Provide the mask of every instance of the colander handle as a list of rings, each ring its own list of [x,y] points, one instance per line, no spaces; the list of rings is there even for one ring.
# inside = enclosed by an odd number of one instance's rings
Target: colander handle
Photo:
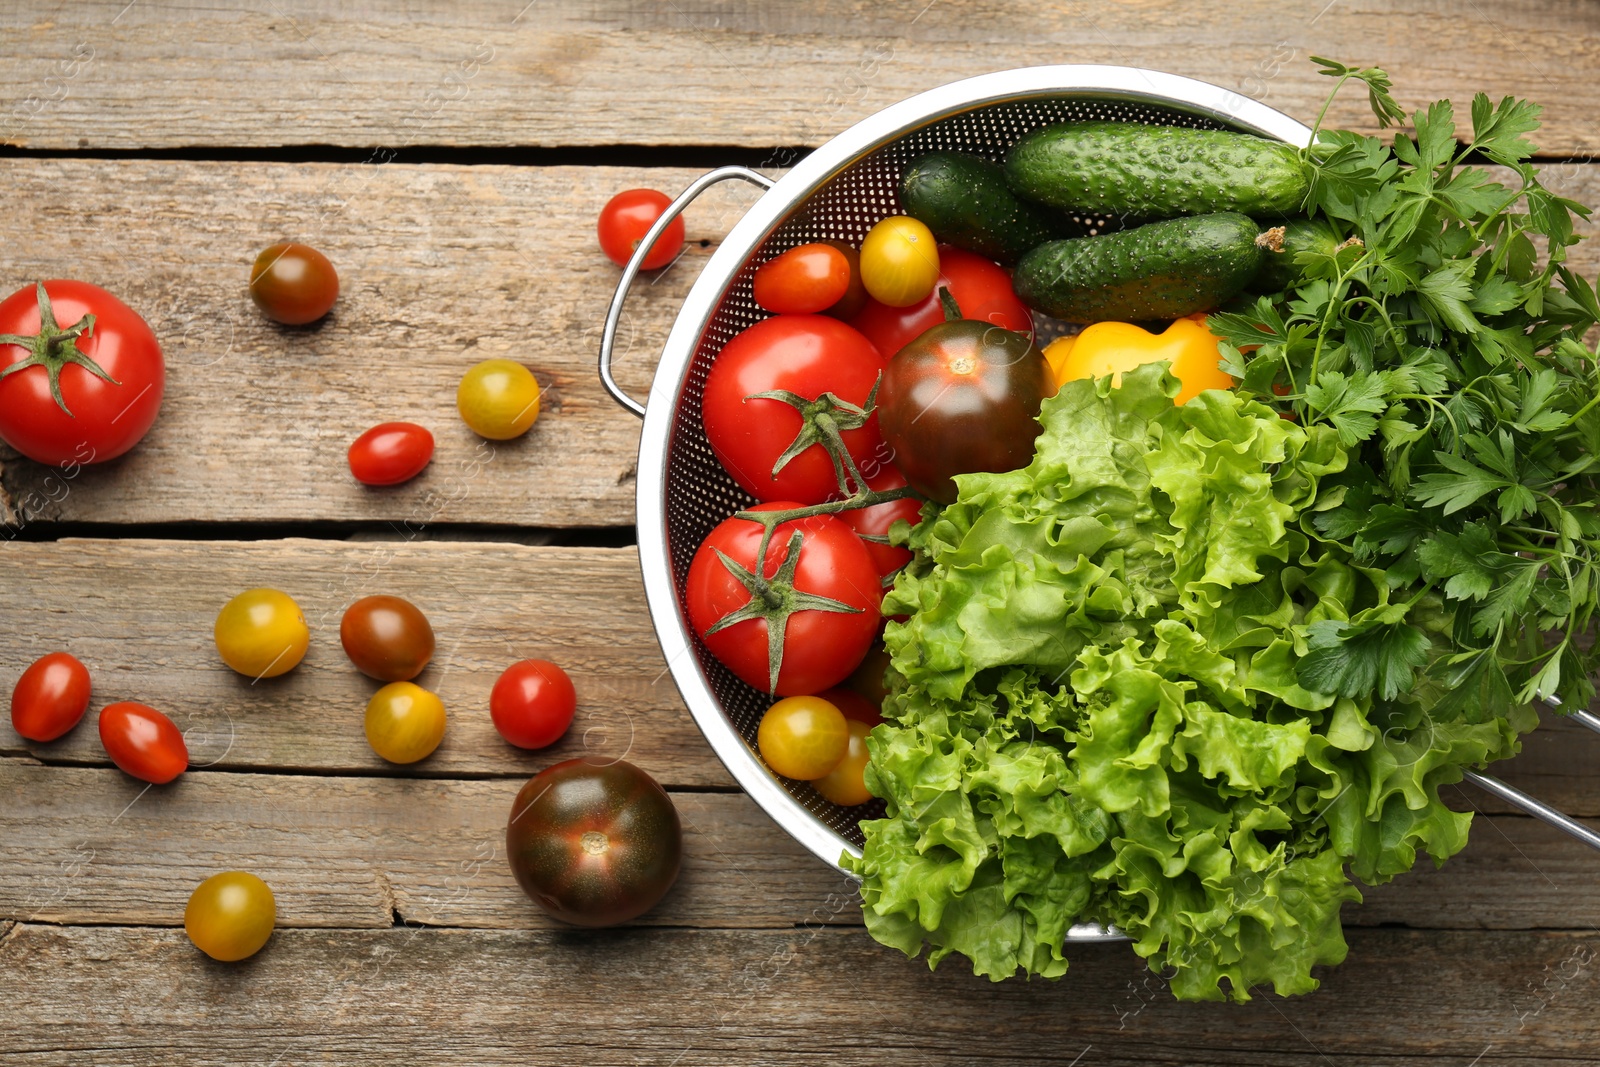
[[[773,181],[757,172],[741,166],[725,166],[708,172],[693,182],[672,202],[639,243],[623,272],[609,308],[600,345],[598,363],[600,379],[608,392],[620,405],[640,418],[644,417],[646,408],[621,389],[612,374],[612,358],[615,339],[624,303],[632,284],[655,241],[672,221],[707,188],[722,181],[737,178],[766,190],[772,187]]]

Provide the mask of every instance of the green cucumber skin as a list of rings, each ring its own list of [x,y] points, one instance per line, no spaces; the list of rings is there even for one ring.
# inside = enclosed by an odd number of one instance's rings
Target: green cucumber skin
[[[926,224],[938,239],[1009,265],[1030,249],[1046,241],[1083,232],[1040,207],[1019,198],[1006,183],[1002,166],[966,153],[938,151],[917,159],[904,170],[899,187],[901,203],[907,214]]]
[[[1256,243],[1260,231],[1255,221],[1242,214],[1224,212],[1162,221],[1115,233],[1049,242],[1032,250],[1017,264],[1012,283],[1019,299],[1036,310],[1074,323],[1171,319],[1213,308],[1241,292],[1257,273],[1263,253]]]
[[[1277,293],[1299,285],[1305,280],[1294,260],[1296,253],[1313,251],[1327,255],[1333,255],[1339,240],[1327,220],[1298,218],[1283,223],[1282,252],[1264,251],[1261,257],[1261,266],[1249,287],[1251,291],[1261,294]]]
[[[1147,220],[1228,211],[1274,218],[1298,212],[1309,189],[1309,178],[1298,151],[1290,145],[1240,133],[1110,122],[1085,122],[1044,127],[1027,134],[1011,148],[1004,167],[1007,182],[1019,196],[1060,209]]]

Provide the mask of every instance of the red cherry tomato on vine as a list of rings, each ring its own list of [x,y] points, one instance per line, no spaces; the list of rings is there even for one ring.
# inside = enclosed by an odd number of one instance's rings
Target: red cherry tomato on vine
[[[881,355],[863,335],[841,321],[822,315],[781,315],[758,322],[726,343],[708,373],[702,401],[702,417],[708,440],[721,463],[742,487],[759,499],[819,503],[840,493],[840,485],[831,459],[821,443],[813,443],[774,472],[775,465],[816,416],[801,410],[813,406],[825,392],[862,410],[885,367]],[[878,454],[881,447],[875,412],[850,427],[850,411],[830,412],[847,452],[859,466]],[[800,406],[783,399],[750,397],[781,390],[800,398]]]
[[[838,513],[838,517],[852,527],[862,539],[880,575],[887,578],[911,560],[912,554],[909,550],[873,538],[885,539],[894,522],[903,519],[914,526],[920,521],[922,501],[914,497],[907,497],[867,507]],[[903,474],[891,464],[885,462],[875,473],[867,475],[868,487],[879,491],[904,487],[907,483]]]
[[[373,427],[362,434],[352,443],[348,451],[348,462],[353,476],[362,483],[371,486],[387,486],[401,483],[417,476],[431,462],[435,441],[430,431],[419,425],[407,422],[386,422]]]
[[[118,702],[106,706],[99,715],[98,730],[103,746],[115,765],[133,777],[156,784],[165,784],[179,776],[188,767],[188,754],[183,735],[167,716],[148,706],[134,702]]]
[[[153,331],[139,315],[106,290],[80,281],[51,280],[16,291],[0,304],[0,402],[0,439],[35,461],[66,467],[102,462],[124,454],[142,439],[156,419],[165,390],[164,357]],[[52,382],[58,383],[61,395],[59,404],[52,394]]]
[[[333,265],[321,252],[307,245],[290,242],[279,242],[262,251],[255,260],[251,271],[249,289],[252,299],[268,318],[286,325],[304,325],[319,320],[331,310],[339,295],[339,281]]]
[[[619,267],[626,266],[640,243],[671,202],[669,197],[655,190],[640,188],[621,192],[612,197],[601,211],[598,222],[599,243],[609,259]],[[661,268],[672,262],[682,249],[685,241],[685,228],[681,216],[669,223],[642,264],[643,269],[652,270]]]
[[[33,662],[20,677],[13,691],[11,705],[12,724],[18,734],[32,741],[47,742],[59,738],[75,727],[87,710],[91,689],[90,673],[79,660],[65,652],[52,652]]]
[[[496,729],[508,743],[525,749],[542,749],[560,739],[570,726],[575,713],[576,693],[570,678],[558,665],[544,660],[523,660],[506,669],[495,683],[490,696],[490,713]]]
[[[880,578],[863,543],[845,523],[826,515],[784,522],[775,528],[761,567],[755,558],[762,538],[762,525],[754,520],[731,518],[715,527],[694,555],[686,581],[686,598],[690,623],[715,657],[752,687],[780,696],[811,694],[839,683],[855,669],[875,639],[879,620]],[[804,594],[801,605],[778,606],[761,612],[762,589],[754,590],[722,561],[719,550],[781,601],[789,601],[791,593]],[[780,641],[779,669],[774,680],[769,660],[769,640]],[[723,620],[747,607],[758,614],[713,631]],[[749,509],[753,511],[784,510],[798,506],[788,502],[774,502]],[[776,580],[787,560],[795,564],[792,584]],[[791,540],[799,533],[798,560],[790,560]]]
[[[753,295],[756,303],[767,310],[779,313],[817,313],[830,309],[842,299],[850,288],[851,268],[849,261],[838,248],[822,242],[797,246],[758,266],[753,279]]]
[[[871,299],[850,323],[867,336],[888,360],[928,329],[944,321],[946,316],[939,298],[939,288],[946,288],[959,307],[962,317],[990,323],[1033,337],[1033,323],[1030,311],[1015,295],[1009,274],[1004,268],[977,254],[951,246],[940,245],[940,272],[932,293],[925,299],[908,307],[892,307]]]

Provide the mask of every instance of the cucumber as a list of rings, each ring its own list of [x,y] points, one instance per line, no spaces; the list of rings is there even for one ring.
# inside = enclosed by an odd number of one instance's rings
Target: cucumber
[[[1282,234],[1275,234],[1274,228],[1262,227],[1266,240],[1260,268],[1249,287],[1253,292],[1264,294],[1280,292],[1299,285],[1304,279],[1301,269],[1295,262],[1295,255],[1300,252],[1315,252],[1327,255],[1333,255],[1339,242],[1337,236],[1326,219],[1290,219],[1281,226]]]
[[[1275,218],[1298,212],[1309,189],[1309,176],[1297,150],[1288,144],[1239,133],[1113,122],[1087,122],[1053,125],[1028,133],[1011,148],[1005,164],[1006,181],[1019,196],[1061,209],[1147,220],[1225,211]]]
[[[1115,233],[1049,242],[1030,251],[1017,265],[1012,282],[1018,297],[1035,310],[1061,319],[1083,323],[1175,318],[1214,307],[1241,292],[1257,273],[1263,253],[1256,241],[1261,231],[1248,215],[1224,212],[1162,221]]]
[[[1084,228],[1055,217],[1047,210],[1019,198],[1006,184],[1002,167],[974,155],[938,150],[911,163],[902,174],[899,190],[901,203],[907,214],[926,224],[938,239],[1009,265],[1028,250],[1048,240],[1080,234]]]

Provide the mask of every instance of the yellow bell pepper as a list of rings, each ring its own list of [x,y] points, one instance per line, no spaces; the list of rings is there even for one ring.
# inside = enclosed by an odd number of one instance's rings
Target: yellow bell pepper
[[[1232,389],[1235,380],[1221,369],[1216,337],[1205,326],[1203,315],[1176,320],[1161,333],[1156,335],[1130,323],[1108,321],[1092,324],[1075,336],[1059,338],[1048,345],[1043,352],[1059,387],[1069,380],[1112,376],[1114,385],[1120,384],[1121,373],[1147,363],[1166,361],[1182,386],[1174,402],[1181,405],[1207,389]]]

